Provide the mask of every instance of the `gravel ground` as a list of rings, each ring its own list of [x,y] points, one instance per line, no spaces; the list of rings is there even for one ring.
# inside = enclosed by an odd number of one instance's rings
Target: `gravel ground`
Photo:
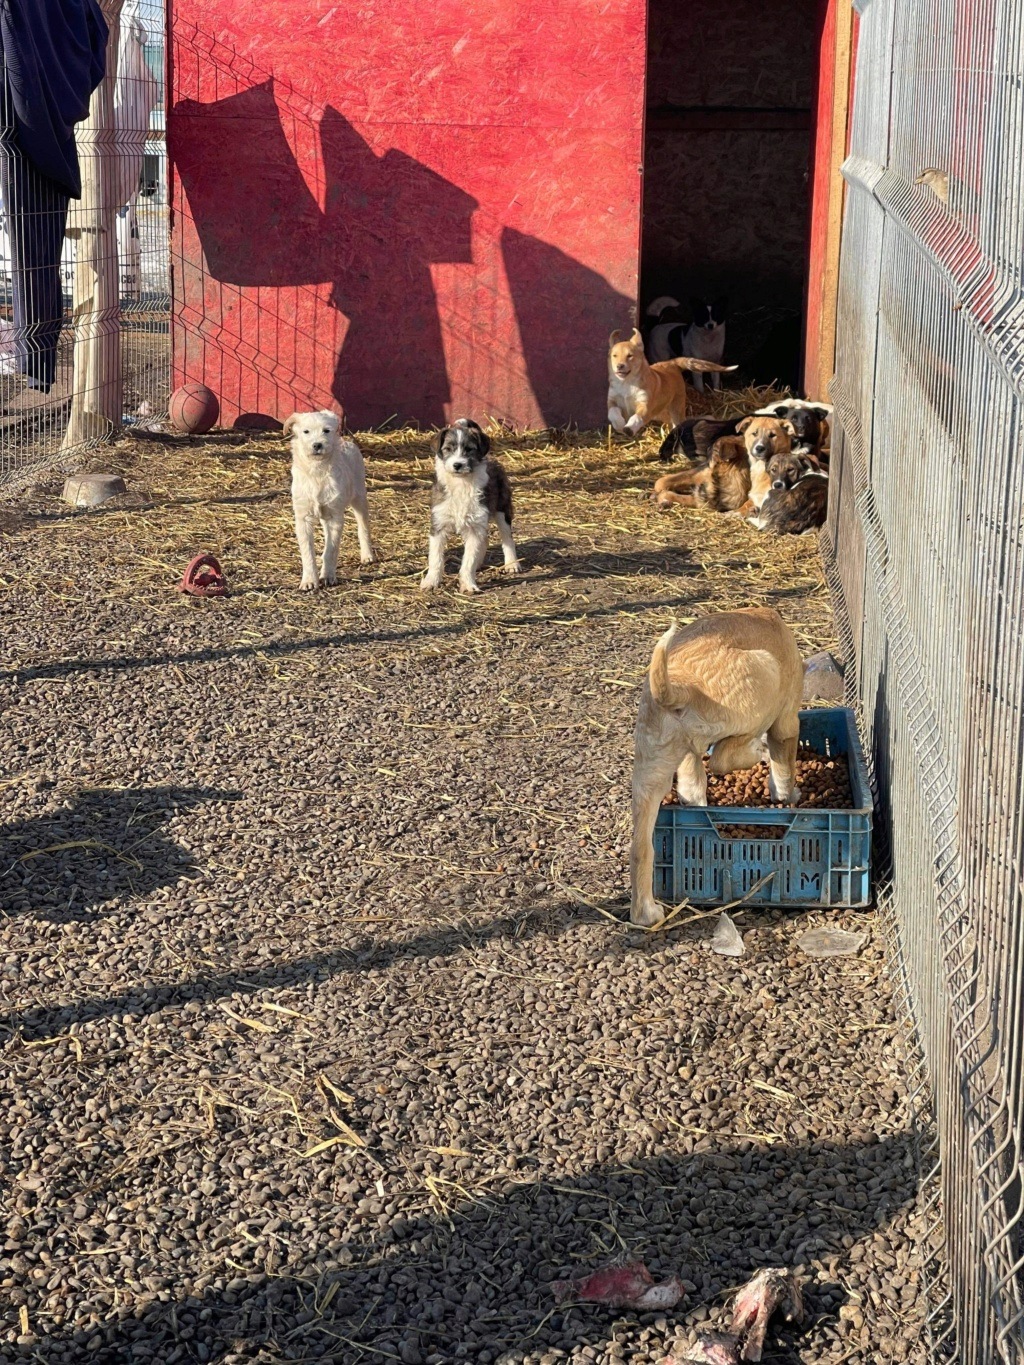
[[[804,1267],[809,1323],[769,1335],[768,1362],[923,1362],[920,1229],[905,1091],[880,932],[872,914],[840,911],[827,921],[871,933],[858,958],[808,961],[793,944],[823,914],[735,913],[749,949],[739,961],[710,953],[712,921],[681,915],[660,934],[624,924],[631,731],[649,647],[671,618],[742,603],[777,604],[809,652],[832,643],[827,596],[811,541],[774,542],[703,513],[657,514],[646,501],[652,473],[637,449],[502,441],[517,493],[523,580],[485,571],[479,598],[420,594],[429,470],[425,443],[399,436],[367,439],[379,566],[360,570],[348,538],[338,590],[301,595],[279,444],[216,438],[118,447],[103,463],[127,473],[130,495],[88,515],[63,508],[45,483],[2,515],[4,608],[0,1012],[5,1055],[0,1126],[10,1217],[0,1249],[4,1360],[127,1362],[653,1362],[726,1313],[729,1292],[765,1263]],[[673,1313],[640,1315],[589,1306],[554,1306],[550,1281],[628,1254],[687,1280],[688,1296]],[[188,558],[205,547],[221,554],[233,591],[226,601],[193,602],[170,590]]]

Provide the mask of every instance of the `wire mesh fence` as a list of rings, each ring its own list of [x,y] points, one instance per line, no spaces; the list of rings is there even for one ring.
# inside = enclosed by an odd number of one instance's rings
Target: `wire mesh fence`
[[[21,145],[8,72],[0,86],[0,485],[11,489],[42,469],[54,467],[125,424],[153,422],[166,412],[170,374],[169,231],[163,93],[164,0],[102,0],[110,31],[104,80],[92,96],[88,119],[75,130],[83,194],[76,200],[38,169]]]
[[[862,0],[841,267],[836,370],[833,502],[823,543],[850,667],[849,686],[863,713],[883,806],[889,882],[885,906],[897,975],[924,1063],[916,1075],[926,1177],[942,1201],[929,1195],[932,1359],[957,1359],[968,1365],[1024,1360],[1024,1213],[1021,1158],[1024,985],[1021,978],[1022,842],[1021,801],[1024,753],[1024,473],[1021,428],[1024,364],[1022,276],[1024,120],[1024,4],[1019,0],[929,0],[914,7],[891,0]]]

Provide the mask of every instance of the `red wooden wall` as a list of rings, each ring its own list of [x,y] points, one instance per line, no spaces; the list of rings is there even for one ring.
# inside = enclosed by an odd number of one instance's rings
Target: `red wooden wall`
[[[808,397],[826,399],[834,368],[839,256],[845,186],[839,169],[847,154],[858,19],[849,0],[820,0],[810,218],[810,237],[805,317],[804,388]]]
[[[607,332],[628,322],[637,290],[645,55],[645,0],[437,0],[421,6],[402,0],[172,0],[168,136],[172,170],[175,376],[209,383],[222,401],[222,423],[258,423],[303,408],[340,404],[354,429],[395,419],[432,425],[458,414],[506,419],[519,426],[604,423]]]

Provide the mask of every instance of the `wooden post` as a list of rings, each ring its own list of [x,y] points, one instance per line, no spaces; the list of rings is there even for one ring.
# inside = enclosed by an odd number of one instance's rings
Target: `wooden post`
[[[67,236],[78,244],[73,289],[74,359],[71,410],[61,449],[67,450],[87,442],[106,439],[120,428],[122,419],[122,389],[118,250],[117,241],[118,150],[115,133],[114,100],[122,0],[100,0],[109,28],[105,77],[92,96],[88,118],[76,131],[83,191],[79,201],[72,201]]]
[[[853,66],[854,15],[850,0],[823,0],[819,52],[818,86],[813,153],[810,239],[804,360],[804,388],[808,397],[825,399],[834,370],[840,244],[845,188],[840,169],[846,155]]]

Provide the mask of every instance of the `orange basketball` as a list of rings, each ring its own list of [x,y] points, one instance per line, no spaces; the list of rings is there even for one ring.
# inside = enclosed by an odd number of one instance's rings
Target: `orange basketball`
[[[202,434],[207,432],[216,424],[219,414],[219,401],[209,388],[199,382],[190,382],[176,389],[171,396],[168,409],[170,421],[177,430],[190,434]]]

